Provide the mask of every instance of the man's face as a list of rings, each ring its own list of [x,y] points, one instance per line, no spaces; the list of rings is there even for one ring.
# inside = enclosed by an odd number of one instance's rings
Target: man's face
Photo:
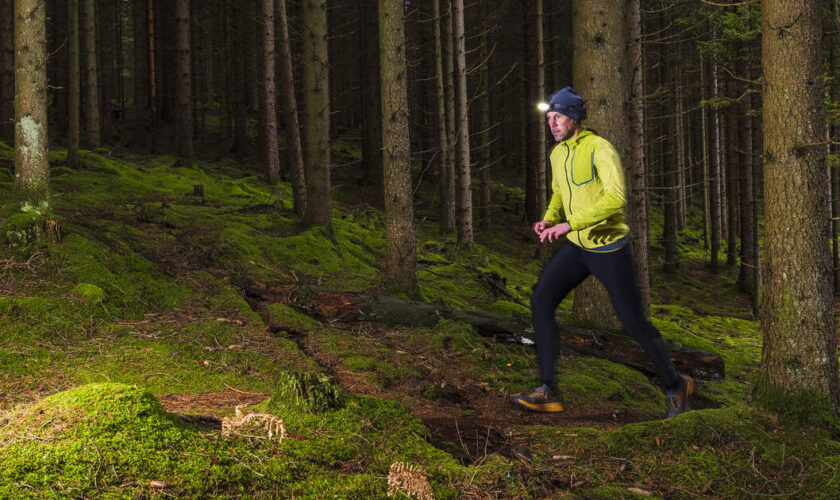
[[[556,141],[562,141],[571,137],[577,126],[576,122],[564,114],[554,111],[549,111],[547,114],[548,124],[552,134]]]

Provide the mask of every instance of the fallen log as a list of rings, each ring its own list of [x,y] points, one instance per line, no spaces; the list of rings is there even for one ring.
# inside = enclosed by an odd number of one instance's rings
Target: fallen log
[[[270,285],[250,283],[245,291],[248,295],[262,300],[285,303],[324,321],[335,322],[367,321],[393,325],[404,325],[432,327],[445,318],[470,324],[482,336],[493,337],[501,341],[532,345],[532,332],[529,326],[504,314],[476,311],[460,311],[442,305],[408,300],[386,295],[362,295],[329,291],[310,286]],[[644,349],[625,333],[560,326],[558,335],[559,347],[584,355],[595,356],[628,366],[650,375],[658,374]],[[679,371],[700,379],[711,380],[723,380],[725,373],[724,361],[718,354],[679,346],[671,346],[671,357]]]

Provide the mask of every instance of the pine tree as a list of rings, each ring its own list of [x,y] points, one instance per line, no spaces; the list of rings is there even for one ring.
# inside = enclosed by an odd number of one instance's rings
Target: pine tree
[[[414,231],[411,180],[411,164],[409,126],[403,0],[379,0],[380,65],[382,89],[381,105],[382,115],[383,164],[386,226],[386,251],[385,270],[389,286],[398,290],[413,293],[417,290],[416,244]]]
[[[41,0],[16,0],[14,12],[15,26],[15,110],[15,186],[26,204],[42,214],[49,212],[49,154],[47,112],[47,80],[46,76],[47,64],[46,41],[46,4]]]
[[[824,117],[821,46],[821,8],[818,0],[763,0],[762,5],[762,65],[764,77],[763,129],[764,133],[766,231],[766,270],[761,318],[764,340],[759,380],[756,387],[757,401],[771,408],[790,412],[790,401],[785,401],[784,396],[821,395],[836,409],[840,408],[840,397],[829,247],[829,210],[824,146],[818,144],[824,140]]]

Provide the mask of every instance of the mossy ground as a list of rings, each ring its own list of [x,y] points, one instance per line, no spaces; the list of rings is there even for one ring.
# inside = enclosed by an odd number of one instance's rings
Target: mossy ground
[[[818,427],[795,427],[749,405],[760,355],[760,327],[749,315],[748,299],[736,291],[732,269],[712,277],[703,266],[692,225],[684,231],[681,271],[670,277],[659,272],[654,244],[651,318],[670,343],[717,352],[726,360],[726,380],[698,383],[697,401],[701,409],[664,422],[664,399],[656,382],[636,371],[605,360],[560,353],[557,373],[567,410],[559,415],[531,415],[514,409],[509,396],[531,389],[539,380],[533,348],[484,338],[464,324],[445,320],[432,328],[318,321],[293,305],[250,295],[249,284],[313,285],[342,292],[377,293],[386,288],[381,269],[384,252],[384,225],[377,201],[352,195],[356,183],[343,167],[337,191],[333,227],[310,227],[293,214],[289,185],[265,183],[250,165],[231,160],[183,162],[174,157],[112,157],[85,151],[78,171],[62,167],[64,152],[52,154],[53,215],[62,225],[63,241],[0,247],[0,497],[118,497],[183,496],[339,498],[384,497],[389,464],[399,460],[425,466],[437,497],[632,497],[631,487],[669,498],[766,496],[837,497],[840,448],[835,431]],[[432,223],[433,197],[421,184],[418,235],[420,292],[427,301],[459,309],[493,311],[527,319],[527,304],[541,266],[534,239],[519,217],[522,189],[493,184],[495,224],[506,231],[479,232],[474,249],[458,247],[454,235]],[[246,438],[221,438],[217,425],[190,422],[175,414],[231,417],[235,406],[263,402],[246,410],[273,413],[284,421],[290,436],[281,444]],[[268,401],[290,372],[334,376],[345,399],[339,407],[315,413]],[[20,207],[13,194],[13,175],[0,167],[0,226],[19,229]],[[501,294],[487,283],[487,275],[503,281],[513,297]],[[352,163],[358,152],[342,143],[335,152]],[[557,315],[562,320],[569,314],[571,299],[565,300]],[[661,229],[654,209],[652,242]],[[0,142],[0,155],[10,157],[12,150]]]

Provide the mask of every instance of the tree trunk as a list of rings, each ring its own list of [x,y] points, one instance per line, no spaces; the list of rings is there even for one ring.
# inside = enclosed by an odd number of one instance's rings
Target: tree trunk
[[[79,164],[80,120],[80,65],[79,28],[79,0],[70,0],[68,8],[68,61],[69,65],[68,72],[68,133],[67,164],[68,168],[78,168]]]
[[[440,8],[440,0],[433,0],[434,35],[435,45],[436,98],[436,118],[437,134],[440,145],[439,180],[440,215],[442,224],[448,228],[453,228],[455,224],[454,170],[452,159],[452,149],[449,140],[451,136],[449,129],[451,123],[447,118],[446,86],[444,82],[450,79],[450,75],[444,72],[444,66],[445,53],[451,45],[448,39],[441,36],[441,25],[447,20],[442,20]]]
[[[274,0],[260,0],[260,25],[262,29],[260,40],[261,52],[261,62],[260,66],[262,71],[260,90],[261,103],[259,107],[261,128],[260,135],[263,167],[266,175],[270,182],[276,182],[279,178],[279,150],[277,130],[276,94],[275,71],[275,43]]]
[[[716,103],[712,109],[713,116],[712,121],[713,130],[712,135],[713,140],[711,169],[710,174],[710,206],[711,222],[710,226],[711,240],[711,271],[716,274],[719,270],[719,254],[721,246],[722,205],[720,180],[722,163],[721,152],[721,138],[720,111]],[[712,70],[712,98],[717,102],[719,94],[718,61],[714,55]]]
[[[244,31],[249,29],[250,18],[246,12],[242,12],[241,5],[233,9],[233,16],[235,16],[235,27],[232,36],[234,45],[238,46],[238,50],[234,50],[230,55],[232,59],[234,76],[233,86],[234,90],[233,99],[234,136],[233,149],[237,155],[243,156],[248,153],[247,125],[248,119],[248,89],[251,83],[247,81],[247,58],[243,54],[249,52],[248,37],[243,35]]]
[[[573,58],[574,87],[589,103],[587,125],[598,131],[613,144],[623,162],[627,162],[630,143],[628,121],[625,113],[629,99],[629,88],[625,71],[615,71],[623,67],[626,44],[626,3],[622,0],[573,0],[573,31],[575,51]],[[613,309],[605,315],[604,304],[610,303],[607,292],[594,277],[590,277],[576,289],[574,294],[573,315],[577,321],[602,328],[620,328],[620,323]]]
[[[87,145],[91,148],[95,148],[101,145],[98,73],[97,67],[96,44],[96,33],[95,0],[82,0],[83,31],[82,36],[82,49],[84,54],[86,91],[85,98],[85,118]]]
[[[444,85],[445,91],[447,143],[449,147],[448,156],[449,160],[447,176],[447,201],[445,225],[448,229],[455,229],[457,224],[456,217],[456,132],[457,124],[456,120],[455,59],[455,44],[453,34],[453,9],[452,0],[440,0],[446,2],[446,12],[441,20],[443,28],[442,36],[443,40]]]
[[[630,76],[629,153],[625,167],[627,183],[628,201],[626,210],[631,233],[637,279],[639,286],[643,311],[647,314],[650,308],[650,286],[648,262],[648,234],[647,191],[644,155],[644,99],[642,45],[642,30],[640,0],[632,0],[628,2],[627,15],[628,36],[627,55],[627,72]]]
[[[486,231],[491,229],[491,178],[490,174],[492,161],[491,156],[491,142],[490,100],[489,95],[490,91],[489,76],[491,65],[489,46],[489,40],[490,22],[487,3],[482,3],[481,7],[482,31],[480,36],[479,55],[481,62],[479,70],[478,103],[478,113],[479,131],[478,136],[479,148],[478,176],[479,192],[478,216],[480,229]],[[543,164],[543,175],[546,169]]]
[[[14,53],[14,15],[2,15],[0,19],[0,137],[11,138],[15,135],[15,113],[14,109],[15,95],[15,77],[14,70],[15,66]],[[13,0],[0,0],[0,12],[7,13],[13,12]]]
[[[831,259],[828,243],[830,236],[824,147],[813,145],[824,140],[824,117],[821,47],[821,7],[816,0],[763,0],[762,5],[762,63],[764,78],[763,130],[764,135],[766,231],[766,271],[761,319],[764,336],[760,374],[756,389],[757,401],[768,407],[789,412],[793,401],[814,405],[814,392],[827,399],[836,411],[840,406],[840,393],[830,267]]]
[[[727,141],[726,184],[727,215],[728,219],[727,226],[727,260],[726,265],[733,268],[737,265],[738,255],[738,240],[737,231],[739,222],[738,213],[739,200],[738,187],[738,171],[743,168],[739,163],[741,157],[738,151],[738,127],[745,125],[739,122],[738,109],[736,100],[738,91],[734,78],[728,79],[728,91],[730,103],[726,110],[727,122]]]
[[[303,56],[303,81],[305,97],[304,108],[304,122],[306,127],[305,142],[305,172],[307,187],[306,219],[311,223],[330,224],[332,207],[331,198],[330,157],[330,122],[329,79],[327,45],[327,15],[326,0],[305,0],[303,4],[303,27],[304,33]]]
[[[534,112],[533,107],[529,105],[528,110],[534,124],[534,131],[536,135],[536,153],[534,157],[535,179],[534,194],[536,198],[535,203],[537,214],[537,220],[542,220],[547,208],[546,171],[546,159],[548,155],[546,148],[546,126],[544,114]],[[543,0],[535,0],[535,55],[536,69],[535,94],[540,101],[546,98],[545,75],[545,49],[543,14]]]
[[[675,156],[674,167],[676,170],[676,198],[678,216],[677,219],[677,233],[679,237],[679,231],[687,225],[687,208],[686,181],[686,173],[687,169],[686,162],[686,137],[684,125],[684,115],[683,70],[681,65],[677,64],[675,70],[675,87],[674,91],[676,106],[674,110],[675,116],[674,125],[675,147]]]
[[[175,124],[175,136],[178,152],[184,159],[193,159],[193,113],[191,65],[190,6],[190,0],[177,0],[175,5],[176,11],[175,19],[177,52],[176,63],[176,98],[178,111]]]
[[[383,164],[386,225],[386,250],[385,269],[389,287],[412,294],[417,293],[417,271],[411,181],[411,156],[410,152],[406,57],[405,52],[404,9],[402,0],[379,0],[379,28],[382,95],[381,101],[382,117]]]
[[[280,55],[280,76],[285,100],[285,134],[289,175],[292,185],[295,214],[304,215],[306,207],[306,188],[297,105],[296,91],[294,80],[287,16],[286,0],[277,0],[277,13],[279,17],[280,41],[279,45]]]
[[[708,106],[703,105],[701,108],[701,148],[703,175],[703,210],[704,248],[711,249],[711,184],[709,141],[707,130],[707,124]],[[700,79],[701,97],[704,101],[707,95],[706,64],[701,55],[700,62]]]
[[[471,247],[474,241],[473,236],[472,196],[470,154],[469,115],[467,92],[466,42],[464,20],[464,0],[452,0],[452,22],[453,30],[455,71],[457,118],[456,170],[457,175],[456,192],[456,228],[458,244]]]
[[[133,110],[133,130],[135,147],[146,149],[149,147],[147,128],[149,120],[149,99],[150,89],[149,85],[148,44],[148,22],[147,18],[148,10],[144,0],[135,0],[134,5],[133,31],[134,47],[133,53],[134,57],[134,64],[133,77],[134,83]]]
[[[662,174],[664,206],[664,217],[663,240],[665,255],[664,272],[671,274],[677,272],[678,262],[678,238],[679,216],[678,184],[679,156],[678,144],[679,140],[679,113],[668,107],[666,102],[660,101],[660,116],[672,115],[670,120],[666,118],[661,121],[663,142],[662,151],[663,155],[660,164],[660,170]],[[671,93],[676,99],[679,82],[678,71],[672,57],[664,50],[660,62],[660,81],[664,88],[670,87]]]
[[[46,68],[47,63],[46,42],[46,4],[41,0],[16,0],[14,10],[15,32],[15,105],[15,187],[27,205],[43,214],[50,210],[49,199],[49,153],[47,115],[47,91]]]
[[[382,141],[380,97],[379,39],[378,28],[377,0],[361,0],[362,16],[362,52],[364,56],[360,59],[363,84],[363,124],[362,157],[363,169],[368,179],[377,179],[382,173]]]
[[[740,291],[752,293],[756,277],[756,262],[754,250],[757,235],[754,229],[753,211],[754,199],[753,184],[752,131],[751,102],[750,95],[745,95],[739,105],[738,143],[741,149],[740,158],[739,195],[739,225],[741,236],[739,276],[737,282]],[[739,73],[748,81],[752,76],[748,63],[739,63],[740,69]]]
[[[102,140],[105,144],[112,142],[113,132],[113,119],[112,104],[117,92],[117,76],[116,63],[117,53],[121,52],[120,40],[116,37],[117,28],[119,24],[118,9],[121,2],[110,0],[99,0],[97,6],[99,10],[100,27],[99,34],[98,66],[101,77],[100,84],[100,126]]]

